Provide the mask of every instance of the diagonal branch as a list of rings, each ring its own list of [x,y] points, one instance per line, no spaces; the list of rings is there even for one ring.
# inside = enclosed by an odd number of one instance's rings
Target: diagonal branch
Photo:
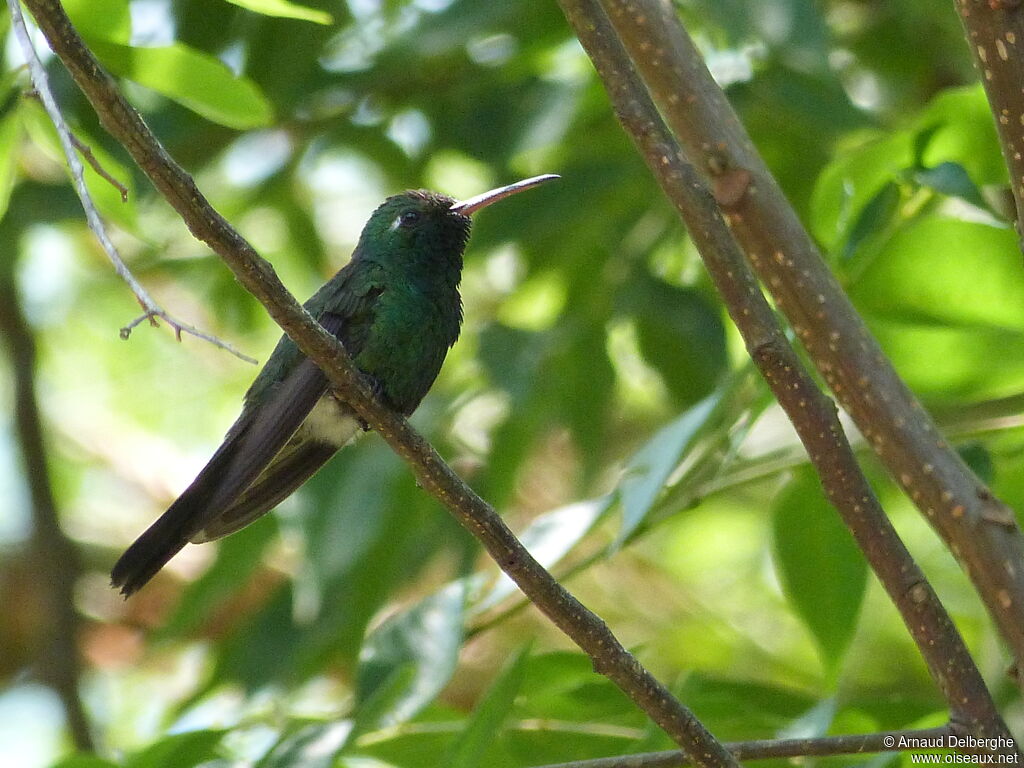
[[[30,0],[26,3],[49,42],[93,106],[105,128],[122,143],[158,189],[182,217],[195,236],[210,245],[306,355],[324,370],[333,387],[367,424],[378,432],[412,469],[421,485],[447,507],[456,519],[479,539],[498,564],[552,621],[591,657],[595,670],[608,677],[657,723],[700,766],[736,766],[735,760],[682,704],[630,654],[600,619],[571,595],[530,555],[494,510],[462,481],[431,446],[404,419],[379,403],[339,342],[327,332],[290,295],[268,263],[215,211],[186,173],[174,162],[118,90],[112,78],[103,70],[78,35],[57,0]]]
[[[956,5],[975,64],[982,75],[981,79],[993,114],[1004,160],[1009,171],[1010,185],[1015,202],[1017,234],[1021,236],[1020,222],[1024,213],[1024,90],[1021,86],[1024,81],[1024,12],[1018,0],[956,0]]]
[[[860,469],[840,423],[834,403],[819,389],[787,340],[705,182],[685,157],[662,119],[597,0],[560,0],[561,6],[602,78],[618,117],[683,220],[755,363],[793,424],[818,473],[827,496],[839,512],[902,617],[949,706],[952,718],[975,734],[1010,738],[969,652],[933,590],[902,543]]]
[[[854,755],[912,750],[916,751],[951,747],[967,739],[949,725],[936,728],[811,738],[799,738],[729,742],[724,745],[738,760],[747,761],[768,759]],[[536,768],[683,768],[690,764],[680,751],[660,751],[545,765]]]
[[[74,188],[81,201],[87,222],[117,273],[129,286],[144,311],[142,316],[120,330],[121,338],[127,339],[134,327],[145,319],[155,326],[157,318],[162,319],[173,329],[178,340],[185,333],[204,340],[251,364],[257,364],[256,360],[242,353],[229,344],[173,317],[157,304],[129,270],[110,238],[88,190],[84,176],[84,169],[76,151],[77,148],[94,167],[98,166],[90,149],[75,138],[66,124],[50,88],[45,70],[35,51],[28,33],[18,0],[8,0],[13,27],[23,54],[27,61],[34,89],[55,128],[71,174]],[[124,200],[127,196],[127,190],[102,170],[97,171],[120,190]]]
[[[819,371],[890,474],[938,532],[965,569],[1019,664],[1024,669],[1024,541],[1012,510],[995,497],[945,441],[932,420],[905,385],[850,302],[755,149],[734,111],[713,79],[670,4],[664,0],[601,0],[615,29],[674,134],[723,209],[734,237],[786,316]]]

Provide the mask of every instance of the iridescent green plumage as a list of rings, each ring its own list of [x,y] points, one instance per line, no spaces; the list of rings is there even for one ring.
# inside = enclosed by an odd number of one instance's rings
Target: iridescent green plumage
[[[342,342],[358,368],[372,378],[384,403],[407,416],[413,412],[433,383],[450,348],[459,336],[462,314],[458,285],[473,212],[503,197],[552,178],[547,175],[508,186],[460,203],[433,192],[411,191],[387,199],[368,220],[350,262],[307,301],[305,309]],[[270,510],[304,482],[361,429],[352,411],[330,393],[325,375],[285,335],[246,395],[243,411],[208,464],[169,509],[125,552],[113,569],[112,582],[127,596],[142,586],[188,542],[201,543],[232,533]]]

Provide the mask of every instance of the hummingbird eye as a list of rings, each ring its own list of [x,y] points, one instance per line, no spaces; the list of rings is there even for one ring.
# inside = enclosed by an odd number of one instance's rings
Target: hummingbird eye
[[[416,211],[408,211],[400,215],[399,220],[399,225],[405,227],[415,224],[420,219],[420,214]]]

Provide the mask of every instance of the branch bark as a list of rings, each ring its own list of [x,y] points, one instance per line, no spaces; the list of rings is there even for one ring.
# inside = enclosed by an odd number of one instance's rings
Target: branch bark
[[[960,635],[929,584],[896,533],[861,470],[842,429],[834,403],[817,387],[785,336],[703,178],[684,158],[684,152],[667,128],[597,0],[560,0],[560,5],[591,58],[607,90],[618,117],[683,220],[754,361],[793,424],[818,473],[827,496],[839,512],[905,622],[949,706],[952,718],[978,736],[1010,736]]]
[[[726,743],[726,747],[738,760],[747,761],[769,759],[863,754],[906,751],[908,743],[914,751],[939,748],[952,743],[951,736],[961,736],[949,725],[937,728],[812,738],[761,740]],[[684,755],[677,751],[660,751],[545,765],[536,768],[683,768],[689,764]]]
[[[1008,171],[1017,214],[1016,221],[1017,233],[1021,236],[1020,222],[1024,213],[1024,85],[1024,15],[1019,0],[956,0],[956,5],[975,64],[982,76],[982,81],[995,121],[1002,152]]]
[[[74,744],[79,750],[93,751],[90,723],[79,695],[80,664],[77,640],[79,619],[74,602],[74,588],[80,572],[77,552],[62,530],[50,480],[41,418],[35,391],[36,346],[32,332],[24,316],[15,283],[13,253],[0,255],[0,336],[5,340],[14,380],[14,417],[17,443],[22,455],[32,508],[33,531],[31,545],[34,551],[33,563],[36,567],[46,603],[44,607],[45,639],[37,655],[37,670],[40,678],[54,689],[61,700]]]
[[[670,4],[664,0],[601,0],[615,29],[671,129],[724,212],[734,237],[786,316],[820,373],[891,475],[937,531],[965,569],[1017,661],[1024,670],[1024,541],[1012,510],[994,496],[945,441],[932,420],[900,378],[835,279],[756,150],[720,88],[715,83]]]
[[[104,127],[124,146],[198,239],[208,243],[307,356],[323,369],[334,389],[411,467],[421,486],[442,502],[463,526],[476,536],[499,565],[545,614],[591,658],[596,671],[610,678],[679,745],[700,766],[737,766],[735,760],[692,714],[624,648],[604,623],[564,589],[528,552],[490,506],[474,493],[406,421],[380,404],[340,344],[305,311],[284,287],[274,271],[207,201],[190,177],[174,162],[81,40],[57,0],[27,0],[27,5],[53,49],[95,109]]]

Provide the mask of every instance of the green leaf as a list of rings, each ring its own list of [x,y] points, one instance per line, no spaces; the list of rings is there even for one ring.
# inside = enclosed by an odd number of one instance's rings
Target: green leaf
[[[722,394],[716,393],[699,402],[653,436],[630,460],[617,491],[623,510],[621,528],[613,546],[621,546],[626,540],[642,523],[662,491],[669,477],[720,401]]]
[[[131,20],[128,0],[62,0],[62,5],[79,33],[91,43],[98,39],[119,43],[128,43],[131,35]]]
[[[961,166],[977,185],[1006,184],[1007,172],[1000,150],[997,135],[989,104],[982,86],[977,84],[973,86],[945,89],[930,103],[918,121],[927,137],[919,154],[921,166],[933,167],[945,162],[953,162]]]
[[[101,758],[95,755],[87,754],[76,754],[63,759],[57,763],[53,764],[50,768],[121,768],[118,764]]]
[[[957,452],[964,461],[979,478],[985,483],[991,485],[995,479],[995,464],[991,453],[982,442],[972,441],[957,448]]]
[[[899,186],[893,182],[887,182],[863,209],[850,231],[843,248],[843,258],[848,260],[855,256],[860,247],[882,233],[897,215],[901,196]]]
[[[13,110],[0,119],[0,218],[2,218],[7,209],[17,174],[18,147],[22,134],[18,110]]]
[[[519,535],[520,541],[540,564],[549,569],[563,558],[589,531],[611,504],[611,496],[603,496],[598,498],[574,503],[554,510],[538,517]],[[476,614],[487,610],[519,590],[514,582],[503,573],[491,591],[473,605],[472,612]]]
[[[941,326],[954,325],[1008,329],[1018,333],[1024,331],[1024,286],[1013,229],[948,218],[932,216],[906,224],[892,237],[849,291],[860,310],[878,316]]]
[[[816,474],[811,468],[805,467],[783,488],[774,502],[772,516],[775,562],[785,594],[817,642],[827,670],[835,675],[854,632],[866,585],[867,569],[862,555],[834,509],[825,498]]]
[[[906,133],[897,133],[840,153],[820,174],[811,201],[811,224],[814,235],[822,241],[830,251],[836,252],[849,238],[863,211],[887,184],[899,178],[902,172],[913,165],[913,137]]]
[[[530,657],[517,709],[524,717],[585,722],[617,721],[628,722],[633,718],[642,723],[645,718],[625,694],[608,679],[594,672],[592,659],[580,652],[560,651],[540,654]]]
[[[273,117],[272,107],[254,83],[247,78],[234,75],[228,67],[217,59],[177,42],[169,46],[145,48],[94,40],[91,44],[92,49],[104,64],[113,72],[164,95],[212,121],[228,127],[243,130],[269,125]]]
[[[323,25],[331,25],[334,20],[330,13],[320,10],[311,8],[284,0],[227,0],[227,2],[257,13],[268,16],[308,21]]]
[[[488,692],[476,707],[464,730],[452,746],[443,764],[451,768],[474,768],[486,764],[482,759],[485,753],[499,734],[502,726],[512,707],[523,681],[529,645],[518,652],[507,664]]]
[[[331,768],[335,763],[335,757],[345,744],[352,730],[352,721],[344,720],[327,723],[314,723],[303,726],[293,733],[280,740],[259,763],[259,768]]]
[[[212,730],[201,730],[191,732],[176,734],[162,738],[144,750],[134,755],[126,761],[125,768],[190,768],[217,756],[217,747],[224,735],[224,731]]]
[[[436,697],[449,681],[456,667],[463,634],[463,620],[468,582],[460,579],[424,599],[411,608],[390,618],[375,630],[364,643],[357,673],[357,705],[364,703],[374,694],[396,669],[409,665],[413,671],[400,695],[394,697],[388,711],[380,713],[378,726],[397,725],[411,718]]]
[[[978,188],[971,179],[963,166],[957,163],[947,161],[931,168],[922,168],[914,172],[913,178],[919,184],[947,196],[957,197],[981,209],[987,209],[988,205]]]
[[[706,726],[714,733],[727,733],[734,739],[762,738],[764,734],[781,731],[816,705],[818,700],[798,689],[788,689],[780,685],[758,683],[751,680],[728,679],[701,672],[696,672],[687,676],[676,697],[698,713]]]
[[[639,347],[644,359],[657,370],[678,407],[690,406],[711,392],[726,368],[725,331],[719,307],[713,304],[697,289],[677,286],[643,274],[632,281],[620,295],[625,309],[634,319]]]

